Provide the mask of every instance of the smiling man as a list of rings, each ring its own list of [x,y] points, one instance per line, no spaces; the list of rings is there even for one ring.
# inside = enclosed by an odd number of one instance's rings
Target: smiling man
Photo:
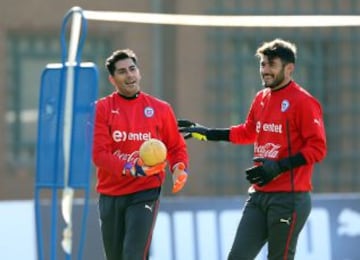
[[[159,199],[161,187],[165,179],[165,168],[168,163],[173,179],[173,193],[179,192],[185,184],[187,179],[188,157],[186,144],[182,135],[178,132],[176,119],[173,109],[168,103],[142,91],[140,87],[141,76],[135,53],[131,49],[116,50],[106,61],[110,82],[116,90],[109,95],[98,100],[96,104],[96,115],[94,132],[93,159],[97,172],[97,181],[96,188],[99,195],[99,210],[102,239],[107,260],[144,260],[149,258],[148,253],[159,206]],[[142,143],[152,138],[160,139],[167,146],[167,160],[154,166],[145,166],[139,158],[139,149]]]
[[[312,184],[311,180],[314,164],[324,159],[327,149],[325,132],[321,105],[313,96],[294,81],[292,77],[295,68],[296,48],[293,43],[279,39],[264,43],[257,49],[256,55],[259,59],[259,70],[263,88],[256,94],[244,123],[226,128],[208,128],[187,120],[179,120],[180,131],[199,140],[220,141],[226,141],[236,144],[254,144],[254,165],[245,170],[246,179],[250,182],[249,197],[243,209],[242,215],[228,259],[233,260],[250,260],[255,258],[267,241],[268,243],[268,259],[275,260],[294,260],[298,237],[311,211],[311,196]]]

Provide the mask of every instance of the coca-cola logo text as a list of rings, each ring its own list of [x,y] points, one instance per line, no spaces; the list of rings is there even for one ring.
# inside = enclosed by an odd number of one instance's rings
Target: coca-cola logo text
[[[267,144],[261,145],[255,144],[254,149],[254,154],[256,157],[273,158],[277,158],[281,145],[272,143],[265,143]]]

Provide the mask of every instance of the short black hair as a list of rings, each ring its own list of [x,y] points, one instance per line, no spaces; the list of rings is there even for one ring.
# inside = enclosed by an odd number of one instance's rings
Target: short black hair
[[[283,63],[287,64],[288,63],[294,63],[295,65],[297,50],[296,45],[288,41],[283,40],[279,38],[269,42],[264,42],[257,50],[255,55],[260,58],[264,56],[266,56],[271,60],[275,58],[279,58],[281,59]]]
[[[111,75],[114,75],[115,69],[115,64],[117,61],[126,59],[131,58],[136,65],[137,65],[137,57],[134,51],[130,49],[121,49],[114,51],[106,60],[105,65]]]

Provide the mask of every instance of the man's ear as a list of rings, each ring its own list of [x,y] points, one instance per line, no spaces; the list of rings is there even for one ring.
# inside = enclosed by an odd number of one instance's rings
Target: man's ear
[[[113,85],[115,85],[115,82],[112,75],[109,75],[108,78],[109,82]]]
[[[288,75],[290,75],[294,72],[295,66],[295,64],[293,63],[288,63],[285,67],[285,69]]]

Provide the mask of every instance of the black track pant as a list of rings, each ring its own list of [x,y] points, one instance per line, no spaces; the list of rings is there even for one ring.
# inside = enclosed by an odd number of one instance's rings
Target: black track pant
[[[311,200],[310,193],[306,192],[286,193],[288,192],[275,193],[253,192],[249,197],[245,204],[242,217],[240,221],[232,247],[229,255],[228,260],[253,260],[261,250],[267,241],[268,243],[268,259],[273,260],[290,260],[294,259],[296,246],[299,234],[303,227],[311,211]]]
[[[122,196],[114,196],[100,195],[99,200],[99,206],[100,224],[104,249],[107,260],[143,260],[148,259],[148,255],[154,227],[159,207],[159,198],[160,190],[159,188]]]

